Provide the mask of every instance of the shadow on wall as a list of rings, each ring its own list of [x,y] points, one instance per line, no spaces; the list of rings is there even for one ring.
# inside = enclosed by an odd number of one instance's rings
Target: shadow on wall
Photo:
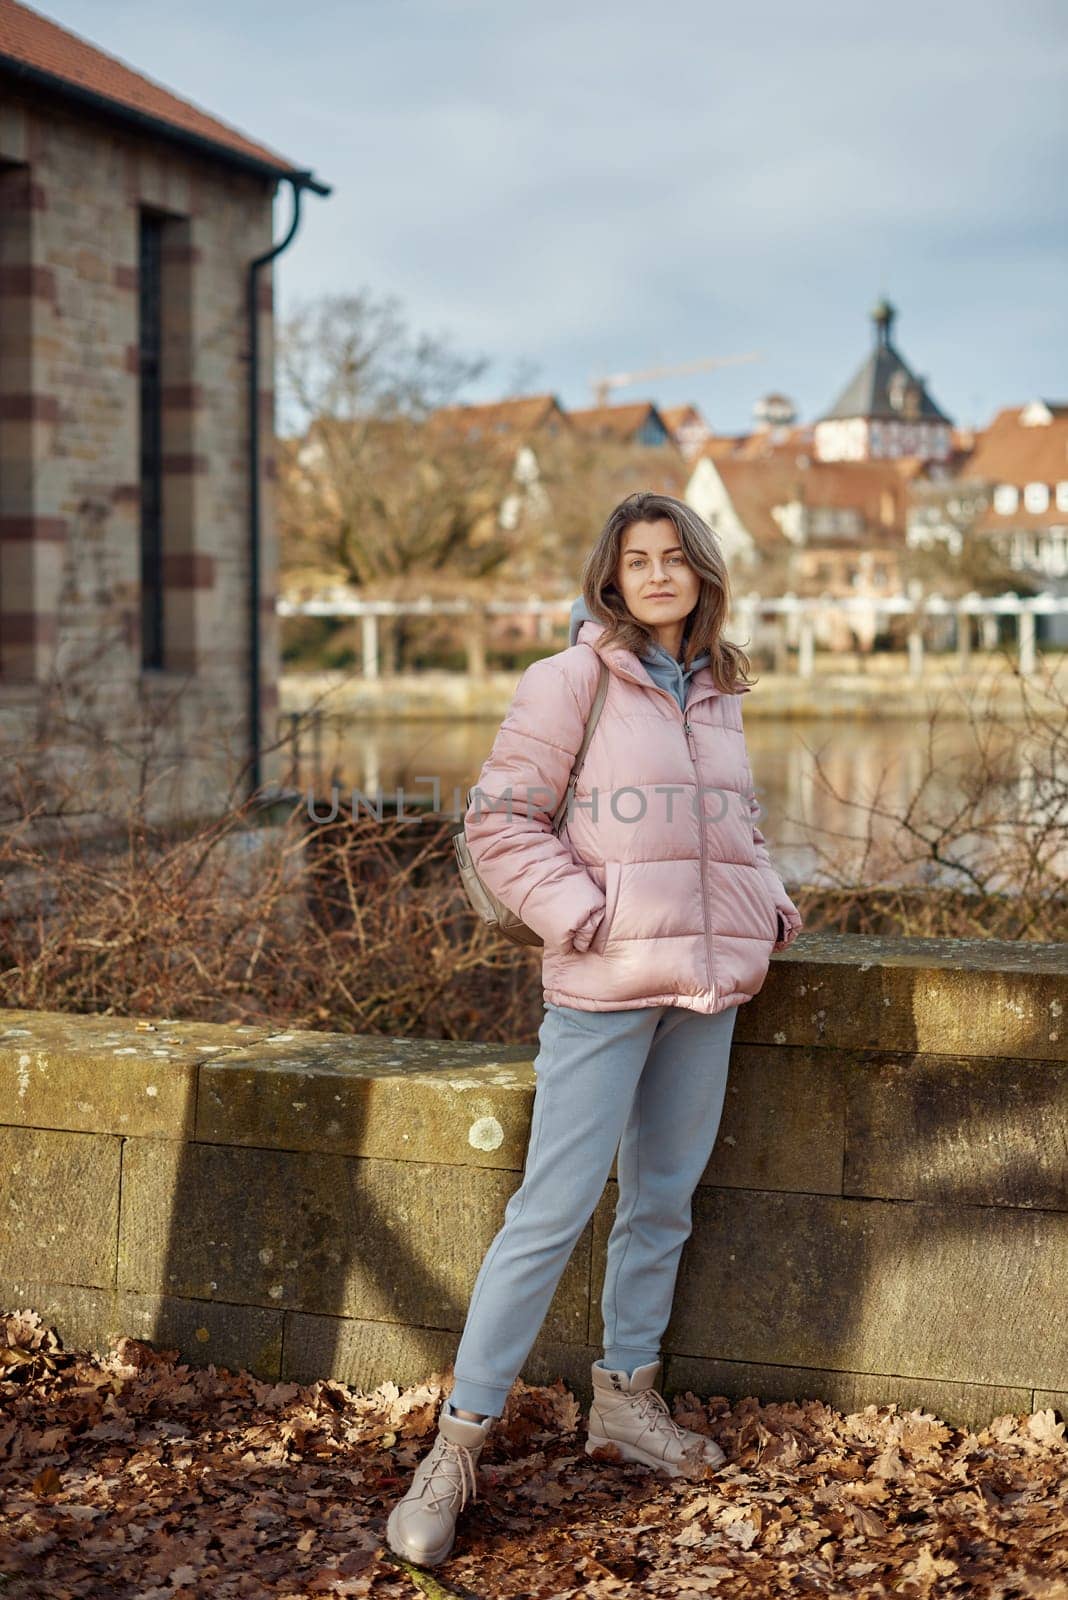
[[[139,1292],[158,1284],[152,1342],[177,1345],[193,1361],[249,1365],[260,1374],[307,1381],[328,1375],[371,1388],[388,1376],[403,1384],[451,1364],[477,1270],[519,1182],[530,1099],[509,1062],[531,1062],[532,1051],[421,1040],[264,1032],[262,1038],[202,1066],[193,1140],[130,1141],[124,1162],[120,1275]],[[592,1228],[587,1227],[559,1286],[531,1363],[548,1378],[554,1346],[585,1346]],[[506,1152],[496,1096],[506,1086],[512,1109]]]
[[[1068,1391],[1068,1330],[1049,1314],[1068,1243],[1068,1178],[1062,1156],[1068,1124],[1064,1038],[1051,975],[1068,969],[1064,948],[810,935],[774,961],[764,992],[738,1015],[726,1109],[715,1151],[694,1197],[694,1231],[685,1248],[673,1315],[665,1336],[667,1387],[767,1398],[819,1398],[846,1409],[893,1398],[953,1416],[991,1417]],[[304,1380],[331,1374],[362,1385],[419,1379],[451,1362],[476,1273],[522,1172],[531,1090],[515,1071],[533,1052],[420,1041],[278,1034],[202,1068],[195,1144],[128,1150],[145,1171],[124,1170],[124,1259],[137,1239],[163,1238],[161,1292],[198,1305],[212,1343],[234,1337],[241,1351],[256,1326],[265,1370]],[[617,1185],[612,1181],[570,1260],[524,1377],[563,1377],[583,1394],[602,1330],[597,1310]],[[159,1197],[156,1223],[145,1226],[125,1197],[142,1191]],[[478,1150],[471,1134],[481,1118],[501,1128],[499,1147]]]
[[[683,1256],[675,1308],[665,1338],[669,1387],[773,1399],[819,1398],[848,1411],[873,1401],[925,1405],[948,1418],[987,1420],[1002,1411],[1068,1405],[1068,1327],[1051,1313],[1068,1244],[1068,1075],[1061,1001],[1068,949],[951,941],[864,939],[867,961],[856,962],[860,940],[803,935],[790,953],[777,958],[760,1000],[740,1012],[723,1121],[713,1157],[694,1198],[694,1231]],[[598,1290],[614,1197],[610,1189],[595,1219],[595,1294]]]

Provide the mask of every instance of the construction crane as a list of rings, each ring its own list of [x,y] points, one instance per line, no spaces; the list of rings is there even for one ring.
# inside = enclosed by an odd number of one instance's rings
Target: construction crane
[[[638,371],[590,379],[597,407],[607,406],[610,391],[649,379],[705,370],[762,359],[763,352],[751,352],[743,354],[724,357],[708,358],[668,365],[660,365]]]

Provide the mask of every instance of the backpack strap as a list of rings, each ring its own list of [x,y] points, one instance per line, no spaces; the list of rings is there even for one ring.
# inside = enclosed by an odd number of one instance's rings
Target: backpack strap
[[[574,761],[568,783],[553,818],[552,829],[557,833],[568,809],[569,803],[605,702],[609,680],[609,670],[604,660],[600,658],[600,672],[598,684],[587,719],[582,741]]]

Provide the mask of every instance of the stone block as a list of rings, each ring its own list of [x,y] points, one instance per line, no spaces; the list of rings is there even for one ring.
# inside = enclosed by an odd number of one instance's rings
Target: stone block
[[[387,1380],[403,1388],[452,1371],[460,1333],[423,1327],[286,1312],[282,1378],[305,1383],[329,1377],[369,1393]],[[550,1385],[560,1379],[586,1404],[591,1397],[590,1366],[601,1350],[559,1343],[541,1335],[535,1342],[519,1375],[526,1383]]]
[[[684,1247],[665,1349],[678,1354],[825,1370],[855,1370],[1015,1388],[1068,1387],[1068,1323],[1062,1314],[1064,1262],[1068,1257],[1068,1216],[1060,1213],[868,1200],[698,1187],[693,1198],[694,1231]],[[590,1343],[602,1334],[598,1306],[604,1275],[604,1252],[616,1200],[612,1185],[595,1213]]]
[[[44,1324],[55,1329],[65,1350],[89,1350],[107,1354],[109,1337],[135,1333],[133,1328],[123,1326],[116,1309],[122,1294],[113,1288],[97,1288],[51,1282],[17,1273],[7,1273],[0,1281],[0,1310],[6,1313],[27,1309],[36,1311]]]
[[[453,1330],[461,1329],[475,1276],[521,1175],[509,1171],[348,1158],[341,1156],[131,1139],[126,1145],[119,1247],[119,1284],[129,1289]],[[561,1342],[585,1342],[591,1230],[586,1227],[559,1285],[546,1321],[546,1329]]]
[[[850,1195],[1068,1211],[1068,1067],[1056,1062],[964,1059],[941,1056],[888,1057],[874,1054],[846,1075],[844,1092],[846,1135],[843,1192]]]
[[[588,1408],[592,1398],[591,1363],[603,1355],[603,1348],[599,1345],[563,1345],[542,1334],[535,1342],[520,1375],[526,1383],[550,1385],[561,1379],[583,1407]]]
[[[36,1280],[63,1282],[92,1287],[114,1284],[116,1271],[116,1240],[119,1209],[121,1140],[105,1135],[0,1126],[0,1277],[18,1278],[25,1274]]]
[[[999,1415],[1030,1410],[1030,1391],[1025,1388],[972,1385],[942,1380],[705,1359],[672,1355],[665,1362],[664,1394],[669,1397],[689,1391],[703,1399],[721,1394],[733,1403],[752,1396],[762,1404],[818,1401],[848,1416],[870,1405],[881,1407],[895,1405],[902,1414],[919,1407],[954,1427],[980,1429]]]
[[[281,1372],[283,1312],[252,1306],[120,1291],[116,1298],[118,1320],[124,1333],[150,1342],[156,1349],[177,1349],[179,1360],[201,1368],[210,1363],[233,1372],[245,1370],[264,1380],[278,1379]]]
[[[849,1062],[835,1051],[733,1044],[723,1112],[714,1150],[700,1182],[723,1187],[762,1188],[839,1194],[841,1190],[843,1149],[843,1083],[849,1072]]]
[[[233,1371],[245,1369],[265,1380],[279,1377],[282,1339],[282,1313],[254,1307],[137,1294],[119,1289],[93,1289],[67,1284],[9,1278],[0,1281],[0,1310],[35,1309],[46,1324],[55,1327],[65,1350],[87,1350],[105,1357],[116,1340],[123,1336],[139,1339],[160,1350],[177,1350],[179,1360],[201,1368],[210,1362]]]
[[[523,1169],[534,1088],[531,1051],[520,1047],[497,1047],[447,1041],[304,1033],[277,1036],[251,1050],[228,1054],[201,1068],[196,1137],[201,1142],[327,1152],[392,1160]]]
[[[1064,995],[1068,945],[1003,941],[878,937],[833,933],[803,934],[788,950],[774,955],[760,996],[740,1007],[734,1038],[739,1043],[814,1045],[853,1049],[1052,1061],[1068,1061],[1068,1034]]]
[[[443,1375],[452,1364],[459,1339],[458,1333],[423,1327],[296,1312],[286,1312],[281,1376],[283,1380],[304,1383],[330,1378],[367,1393],[390,1380],[403,1388],[423,1381],[435,1374]]]
[[[0,1116],[6,1124],[181,1139],[191,1136],[195,1119],[196,1075],[199,1062],[270,1036],[270,1028],[121,1018],[11,1009],[0,1016]]]

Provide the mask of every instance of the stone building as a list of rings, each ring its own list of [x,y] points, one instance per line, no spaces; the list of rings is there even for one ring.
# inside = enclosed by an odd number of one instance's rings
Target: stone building
[[[291,190],[297,222],[303,191],[330,192],[307,172],[14,0],[0,0],[0,743],[8,755],[33,751],[45,771],[73,760],[112,796],[150,750],[167,784],[147,805],[156,814],[215,810],[235,781],[246,790],[271,779],[280,763],[270,753],[277,704],[276,543],[271,513],[274,433],[271,266],[255,262],[272,251],[274,197],[283,179]],[[258,429],[249,429],[254,389]]]

